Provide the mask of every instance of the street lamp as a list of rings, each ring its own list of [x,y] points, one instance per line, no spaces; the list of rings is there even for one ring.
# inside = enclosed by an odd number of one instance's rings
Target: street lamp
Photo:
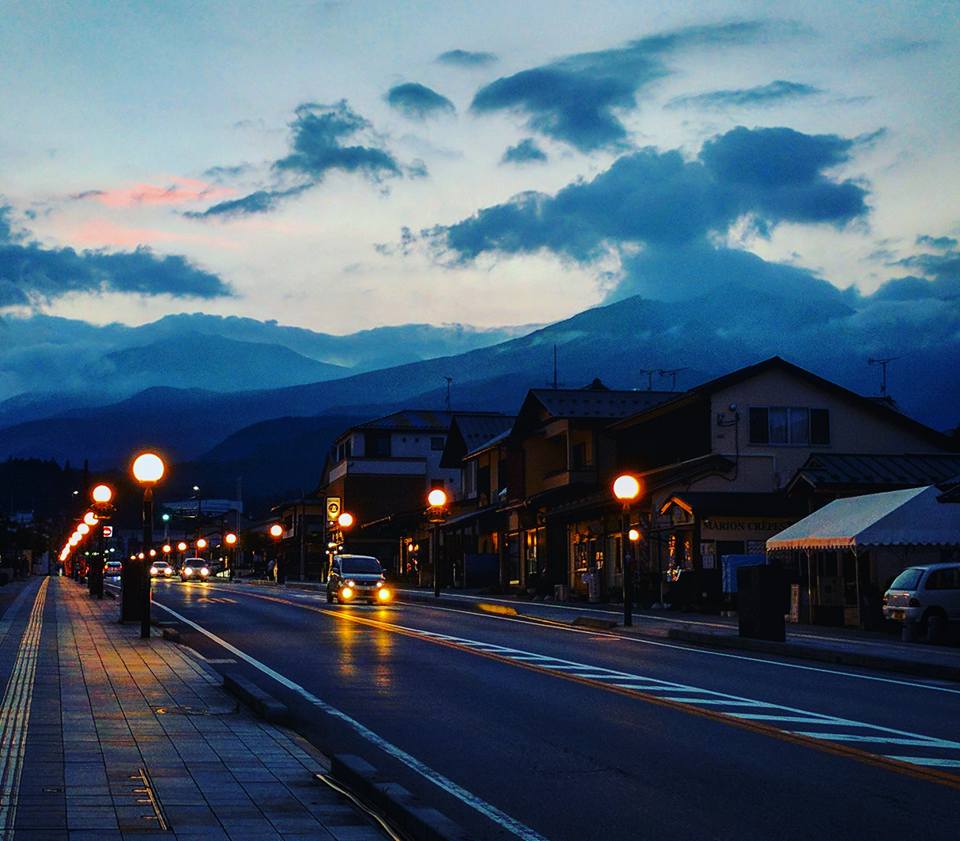
[[[88,575],[89,593],[97,599],[102,599],[104,594],[104,580],[105,542],[104,528],[112,510],[113,489],[108,484],[99,483],[90,491],[94,510],[88,513],[92,515],[97,525],[99,561]]]
[[[631,474],[622,474],[616,478],[613,484],[613,494],[622,504],[621,516],[620,541],[624,623],[625,628],[632,626],[633,600],[633,570],[632,566],[633,552],[626,549],[627,525],[629,518],[630,504],[641,494],[641,488],[639,480]]]
[[[434,488],[427,496],[428,507],[427,511],[428,521],[433,525],[430,546],[431,551],[434,583],[434,595],[436,599],[440,597],[441,582],[439,568],[440,555],[439,548],[440,525],[445,519],[448,498],[446,492],[439,488]]]
[[[83,517],[83,521],[87,526],[92,527],[96,525],[98,521],[97,515],[91,511],[87,511]]]
[[[133,477],[144,487],[143,506],[143,548],[145,552],[151,548],[153,540],[153,488],[162,478],[165,472],[165,464],[160,456],[152,452],[143,452],[135,458],[132,465]],[[141,638],[150,638],[150,620],[151,580],[146,568],[146,564],[142,563],[139,570],[141,602],[140,606]]]
[[[207,548],[208,544],[207,540],[201,537],[197,539],[195,543],[196,549],[200,552]]]
[[[229,532],[224,535],[224,542],[228,548],[227,552],[228,574],[229,580],[233,580],[236,555],[236,546],[239,539],[235,533]]]
[[[277,583],[284,583],[284,572],[281,568],[280,541],[283,535],[283,528],[279,523],[275,523],[270,526],[269,531],[270,536],[275,540],[277,545],[274,570],[275,579]]]

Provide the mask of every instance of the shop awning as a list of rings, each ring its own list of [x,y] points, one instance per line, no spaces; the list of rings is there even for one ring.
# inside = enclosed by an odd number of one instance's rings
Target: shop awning
[[[836,500],[767,540],[767,551],[798,549],[851,549],[882,546],[960,545],[960,506],[939,502],[940,489],[933,485],[866,495]]]

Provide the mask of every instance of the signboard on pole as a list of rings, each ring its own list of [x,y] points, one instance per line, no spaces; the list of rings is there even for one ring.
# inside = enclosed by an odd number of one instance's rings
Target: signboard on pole
[[[341,512],[341,498],[337,497],[327,497],[326,504],[326,513],[328,521],[336,521]]]
[[[102,528],[103,538],[109,538],[113,537],[113,526],[109,525],[104,525]]]

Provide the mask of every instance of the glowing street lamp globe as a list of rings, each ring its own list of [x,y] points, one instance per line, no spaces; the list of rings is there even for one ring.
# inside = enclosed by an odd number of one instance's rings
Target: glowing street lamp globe
[[[628,533],[628,537],[631,542],[635,542],[639,541],[640,537],[640,531],[634,528],[631,528]]]
[[[278,539],[283,535],[283,527],[279,524],[272,524],[269,530],[269,533],[273,538]]]
[[[629,474],[624,474],[617,477],[613,484],[613,492],[616,498],[621,501],[626,503],[630,502],[640,495],[640,485],[639,481],[636,477]]]
[[[233,533],[227,533],[224,537],[224,542],[229,546],[234,546],[237,542],[237,535]]]
[[[342,529],[349,529],[354,523],[354,516],[348,512],[342,512],[337,519],[338,526]]]
[[[169,544],[165,544],[162,546],[162,550],[165,555],[169,554],[172,550],[172,546]]]
[[[109,485],[104,484],[99,484],[93,488],[91,496],[94,503],[99,504],[107,504],[112,500],[113,492]]]
[[[205,538],[199,538],[196,542],[196,548],[201,551],[207,547],[208,543]]]
[[[188,547],[186,542],[181,541],[177,544],[177,548],[179,552],[184,552],[186,551]]]
[[[146,452],[137,456],[132,465],[132,471],[135,478],[140,484],[154,484],[160,480],[163,476],[165,471],[165,466],[163,461],[157,454],[150,452]]]
[[[448,498],[445,491],[435,487],[428,495],[427,500],[430,507],[435,508],[443,508],[447,503]]]
[[[83,521],[87,526],[92,527],[98,522],[98,517],[93,512],[89,511],[83,515]]]
[[[90,531],[90,527],[84,522],[79,524],[76,530],[78,534],[82,536],[86,536]]]

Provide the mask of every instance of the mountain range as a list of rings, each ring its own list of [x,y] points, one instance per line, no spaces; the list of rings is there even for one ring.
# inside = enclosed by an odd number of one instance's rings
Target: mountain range
[[[501,334],[417,325],[376,330],[350,337],[333,337],[241,319],[174,317],[154,323],[153,345],[132,346],[102,354],[126,376],[133,370],[167,385],[145,389],[119,400],[82,404],[63,396],[19,397],[0,405],[0,454],[89,461],[95,469],[123,464],[137,447],[160,446],[192,478],[201,477],[229,496],[241,477],[246,492],[265,498],[316,486],[327,446],[340,431],[358,421],[405,407],[445,407],[449,376],[451,408],[514,411],[528,388],[549,386],[556,376],[559,386],[580,387],[598,376],[612,388],[683,388],[776,354],[863,394],[878,394],[881,373],[867,360],[899,354],[889,368],[890,394],[905,413],[944,431],[960,423],[960,314],[941,308],[933,321],[909,302],[863,299],[818,280],[801,289],[756,288],[732,281],[681,301],[660,301],[634,296],[584,311],[568,319],[504,339]],[[375,363],[398,336],[410,344],[406,355],[394,345],[392,365],[356,373],[356,368]],[[166,372],[155,355],[167,352],[175,367]],[[184,323],[207,325],[211,333],[184,330]],[[206,370],[192,379],[182,371],[189,364]],[[493,334],[502,340],[480,347],[470,347]],[[340,343],[340,355],[314,356]],[[287,345],[256,337],[293,337]],[[236,323],[238,339],[219,333]],[[451,347],[460,349],[428,359],[430,352]],[[280,387],[237,389],[265,381]],[[299,376],[314,376],[309,383],[291,383]],[[208,387],[170,387],[200,381]]]

